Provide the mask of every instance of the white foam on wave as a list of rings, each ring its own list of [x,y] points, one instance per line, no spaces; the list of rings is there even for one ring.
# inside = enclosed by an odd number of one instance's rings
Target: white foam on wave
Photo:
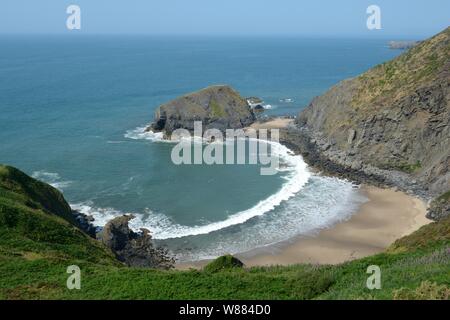
[[[294,99],[290,98],[285,98],[278,100],[283,103],[290,103],[294,102]]]
[[[147,126],[141,126],[143,127],[138,127],[132,130],[128,130],[125,134],[125,138],[136,140],[148,140],[156,142],[168,142],[170,141],[164,139],[164,136],[162,132],[156,132],[156,133],[150,130],[149,131]]]
[[[117,210],[113,208],[103,208],[95,207],[92,201],[86,201],[88,202],[76,203],[70,204],[71,208],[74,210],[89,216],[92,216],[95,220],[94,225],[102,227],[108,222],[113,219],[117,217],[121,216],[125,214],[133,214],[137,217],[135,219],[131,220],[129,224],[132,229],[138,231],[142,226],[142,218],[143,214],[153,215],[151,209],[145,209],[143,213],[137,214],[128,212],[124,212]]]
[[[189,140],[194,143],[198,143],[205,144],[210,143],[208,140],[198,136],[193,136],[189,137],[173,135],[169,139],[165,138],[163,132],[155,132],[148,130],[148,126],[142,126],[136,128],[132,130],[128,130],[123,137],[130,139],[137,140],[148,140],[154,142],[177,143],[183,140]],[[215,143],[219,143],[219,141],[215,141]]]
[[[41,170],[39,171],[35,171],[32,173],[32,177],[36,179],[40,180],[49,184],[55,188],[61,191],[71,185],[72,181],[61,181],[61,176],[57,173],[48,172]]]
[[[151,230],[155,239],[164,239],[179,238],[207,234],[235,225],[241,224],[255,217],[263,215],[273,209],[299,192],[307,182],[311,175],[306,164],[300,155],[296,155],[286,147],[279,143],[268,141],[263,141],[271,145],[270,151],[272,156],[278,156],[283,167],[279,170],[287,172],[285,178],[286,182],[282,186],[276,193],[261,201],[251,208],[231,215],[227,219],[205,225],[187,226],[175,223],[162,214],[157,214],[147,210],[143,213],[132,213],[137,217],[132,221],[131,226],[136,229],[143,228],[147,228]],[[123,213],[111,208],[94,208],[91,203],[73,204],[74,209],[94,217],[96,225],[102,226],[109,220]],[[154,133],[145,132],[145,127],[141,127],[139,130],[135,129],[126,134],[129,138],[136,139],[155,140]]]
[[[272,210],[284,201],[286,201],[300,191],[307,182],[311,174],[301,156],[295,155],[287,148],[279,143],[269,142],[271,145],[272,156],[277,155],[290,169],[286,183],[284,183],[279,191],[265,199],[261,201],[251,208],[231,215],[226,219],[222,221],[216,222],[201,226],[191,226],[193,227],[183,226],[174,230],[162,230],[160,234],[155,234],[155,238],[160,239],[178,238],[197,235],[206,234],[226,228],[234,225],[241,224],[255,217],[263,215]]]

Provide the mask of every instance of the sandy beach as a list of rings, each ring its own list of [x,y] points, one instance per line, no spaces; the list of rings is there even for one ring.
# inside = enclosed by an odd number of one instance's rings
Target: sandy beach
[[[425,216],[426,212],[426,205],[421,200],[391,189],[384,189],[365,186],[360,190],[369,200],[347,221],[338,224],[328,229],[321,230],[316,234],[308,236],[303,236],[288,243],[275,247],[262,249],[240,257],[248,266],[280,264],[284,265],[298,263],[336,264],[346,261],[363,257],[381,252],[397,239],[411,233],[426,224],[430,222]]]
[[[285,265],[301,263],[328,264],[335,264],[363,257],[381,252],[397,239],[413,232],[430,221],[425,218],[426,206],[424,202],[416,198],[392,189],[383,189],[370,186],[363,186],[360,190],[369,200],[361,206],[357,212],[348,220],[337,224],[327,229],[320,230],[313,234],[296,238],[286,242],[236,255],[240,259],[248,266],[267,265]],[[192,268],[198,268],[204,266],[208,261],[178,264],[177,268],[181,269]]]
[[[277,129],[286,128],[286,127],[294,122],[294,119],[284,118],[276,118],[274,119],[269,121],[263,122],[256,122],[251,125],[250,128],[258,130],[259,129]]]

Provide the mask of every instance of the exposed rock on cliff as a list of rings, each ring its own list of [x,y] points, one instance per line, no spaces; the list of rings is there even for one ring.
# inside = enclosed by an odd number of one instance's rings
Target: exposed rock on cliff
[[[136,233],[130,229],[128,223],[135,217],[132,215],[125,215],[116,218],[108,222],[98,236],[102,243],[111,249],[119,260],[125,263],[129,266],[138,267],[145,267],[165,269],[169,269],[173,267],[175,261],[168,254],[164,249],[154,247],[151,236],[149,231],[145,229],[141,229],[141,233]]]
[[[156,110],[154,122],[149,129],[155,131],[163,131],[166,135],[170,135],[173,131],[179,128],[184,128],[193,131],[194,127],[194,121],[202,121],[203,129],[215,128],[221,130],[243,128],[252,124],[255,120],[255,116],[245,99],[229,86],[221,85],[206,88],[199,91],[181,97],[162,105]]]
[[[297,118],[298,134],[303,137],[303,141],[313,145],[310,149],[316,149],[322,157],[346,170],[347,169],[377,178],[381,182],[419,193],[423,192],[432,196],[436,196],[450,190],[450,27],[428,40],[421,43],[395,59],[377,66],[357,77],[339,83],[323,95],[314,99],[311,103]],[[305,142],[301,148],[305,149]]]
[[[428,210],[427,215],[428,218],[433,220],[438,221],[442,220],[447,217],[450,217],[450,191],[449,191],[444,194],[440,196],[432,201]]]

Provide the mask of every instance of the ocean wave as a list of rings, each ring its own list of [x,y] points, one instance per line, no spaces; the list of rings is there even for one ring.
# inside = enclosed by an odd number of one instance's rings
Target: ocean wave
[[[141,126],[143,127],[138,127],[134,129],[130,130],[127,131],[124,136],[126,138],[136,140],[147,140],[157,142],[171,142],[168,140],[164,139],[164,136],[162,132],[158,132],[156,133],[147,129],[149,127],[145,126]]]
[[[183,140],[190,140],[194,143],[207,144],[211,142],[199,136],[192,136],[188,137],[182,136],[178,136],[175,134],[172,135],[170,139],[165,138],[163,132],[155,132],[148,130],[148,126],[142,126],[136,128],[132,130],[128,130],[123,137],[130,139],[137,140],[147,140],[155,142],[173,143],[177,143]],[[213,143],[222,143],[217,140]]]
[[[136,217],[131,224],[132,229],[146,228],[151,230],[155,239],[163,239],[179,238],[207,234],[235,225],[241,224],[255,217],[263,215],[273,209],[299,192],[307,182],[311,175],[306,164],[300,156],[295,154],[283,145],[275,142],[266,142],[271,144],[271,154],[279,157],[283,165],[283,171],[288,171],[286,175],[286,181],[276,193],[261,201],[251,208],[231,215],[227,219],[217,222],[210,223],[206,225],[188,226],[182,225],[175,223],[164,215],[152,212],[149,208],[142,213],[133,213]],[[74,209],[94,217],[96,225],[100,226],[104,225],[108,221],[124,213],[112,208],[95,208],[92,203],[73,204]]]
[[[61,181],[61,177],[58,173],[48,172],[42,170],[40,171],[35,171],[32,173],[32,177],[38,180],[40,180],[49,184],[55,188],[61,191],[68,187],[72,184],[72,181]]]
[[[290,98],[285,98],[278,100],[283,103],[290,103],[294,102],[294,99]]]
[[[91,216],[95,219],[93,225],[103,227],[108,222],[117,217],[121,216],[125,214],[132,214],[136,216],[136,218],[130,221],[129,226],[134,230],[139,230],[139,228],[143,227],[142,224],[143,215],[151,215],[153,214],[151,210],[147,209],[142,213],[136,214],[138,213],[125,212],[112,208],[104,208],[96,207],[92,201],[85,201],[87,202],[75,203],[70,204],[72,210],[82,213],[86,215]],[[151,231],[154,232],[154,230]]]

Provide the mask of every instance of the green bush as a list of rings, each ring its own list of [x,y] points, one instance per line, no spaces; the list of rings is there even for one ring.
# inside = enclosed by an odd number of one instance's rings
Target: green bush
[[[205,272],[218,272],[224,270],[238,268],[242,268],[244,265],[240,260],[236,258],[231,255],[224,255],[214,260],[204,267]]]
[[[450,288],[444,285],[439,285],[435,283],[432,283],[428,281],[423,281],[420,286],[415,289],[406,288],[402,288],[394,291],[394,300],[450,300]]]
[[[296,276],[287,281],[286,286],[288,290],[292,290],[294,295],[295,295],[296,299],[304,300],[311,299],[327,291],[335,282],[333,274],[329,272],[319,269],[314,268],[311,270],[303,272],[299,272]]]

